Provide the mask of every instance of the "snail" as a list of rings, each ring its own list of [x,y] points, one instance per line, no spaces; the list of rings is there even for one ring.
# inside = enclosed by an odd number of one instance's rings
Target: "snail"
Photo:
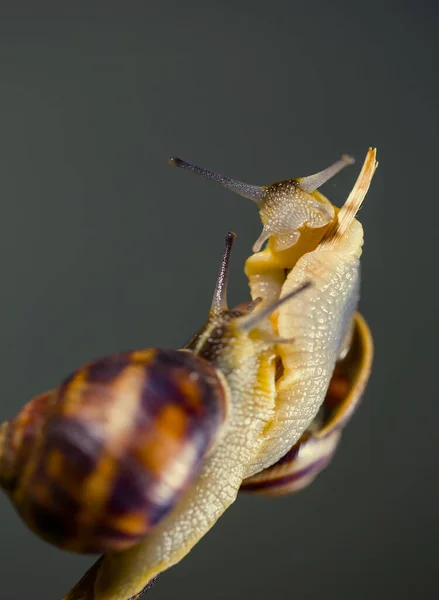
[[[330,463],[341,436],[341,432],[357,407],[370,373],[373,355],[372,335],[365,320],[356,310],[359,299],[359,261],[363,240],[362,228],[355,216],[361,205],[377,166],[375,149],[369,149],[357,182],[343,207],[337,210],[317,189],[346,166],[354,163],[353,159],[346,154],[323,171],[307,177],[287,180],[262,187],[246,184],[175,158],[170,159],[171,165],[196,173],[256,202],[260,211],[263,229],[245,266],[253,299],[261,297],[268,303],[285,294],[307,276],[316,284],[312,306],[307,306],[308,298],[298,298],[295,303],[280,308],[274,323],[277,333],[282,337],[296,339],[294,344],[278,345],[278,359],[282,370],[276,376],[277,399],[275,420],[270,424],[263,452],[264,461],[272,452],[275,457],[267,469],[259,462],[255,474],[244,480],[240,490],[270,495],[279,495],[300,490],[307,485]],[[304,424],[303,414],[312,409],[314,418]],[[262,244],[268,240],[267,248],[260,252]],[[315,400],[317,407],[309,408]]]
[[[319,174],[261,187],[240,183],[174,158],[171,164],[199,173],[257,202],[264,228],[245,266],[252,301],[233,310],[227,306],[227,280],[234,234],[228,234],[207,322],[181,350],[147,349],[117,354],[85,365],[66,378],[59,387],[32,399],[19,414],[0,427],[0,483],[27,524],[46,540],[70,551],[104,553],[78,584],[65,596],[65,600],[134,600],[145,592],[159,574],[182,560],[243,491],[275,495],[301,490],[330,462],[344,427],[357,405],[368,378],[372,359],[372,337],[364,319],[356,312],[359,296],[359,264],[363,240],[362,228],[355,216],[366,194],[377,164],[375,150],[370,149],[354,188],[341,209],[336,208],[316,189],[353,160],[346,156]]]

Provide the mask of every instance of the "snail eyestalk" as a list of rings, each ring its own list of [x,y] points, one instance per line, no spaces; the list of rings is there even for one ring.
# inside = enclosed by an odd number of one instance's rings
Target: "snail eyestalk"
[[[171,157],[168,162],[170,166],[175,166],[194,173],[206,179],[212,180],[235,193],[251,200],[258,204],[262,201],[264,190],[262,187],[245,183],[211,171],[185,161],[176,157]]]
[[[218,276],[213,297],[211,308],[211,314],[217,314],[228,309],[227,298],[227,289],[231,250],[237,235],[232,232],[228,232],[225,238],[225,246]]]
[[[246,314],[247,313],[251,313],[257,306],[263,302],[263,298],[261,297],[257,297],[249,303],[245,309]]]
[[[256,327],[260,322],[268,318],[273,312],[296,296],[312,286],[311,281],[307,281],[289,293],[285,296],[270,304],[260,310],[244,316],[239,319],[239,327],[245,331],[249,331]],[[292,341],[290,338],[275,339],[276,343],[288,343]]]
[[[337,161],[325,169],[312,175],[298,179],[300,187],[305,191],[309,193],[313,192],[337,174],[347,166],[355,163],[354,158],[347,154],[343,154]]]

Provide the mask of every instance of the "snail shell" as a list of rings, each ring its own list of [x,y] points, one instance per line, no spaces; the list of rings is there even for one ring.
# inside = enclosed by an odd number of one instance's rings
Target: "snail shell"
[[[140,351],[118,354],[95,361],[79,369],[66,379],[57,390],[50,391],[31,400],[16,417],[2,426],[0,437],[0,483],[7,492],[22,518],[38,534],[55,545],[72,551],[90,553],[124,549],[134,545],[169,512],[198,472],[204,457],[214,443],[226,418],[227,392],[222,376],[204,359],[186,352],[171,350],[148,349]]]

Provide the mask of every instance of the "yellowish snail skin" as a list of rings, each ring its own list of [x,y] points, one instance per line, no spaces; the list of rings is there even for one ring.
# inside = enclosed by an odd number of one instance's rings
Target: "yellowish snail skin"
[[[329,465],[339,444],[343,429],[352,416],[360,400],[369,376],[373,357],[373,347],[371,333],[363,317],[357,312],[354,316],[353,330],[349,348],[337,362],[323,403],[316,416],[294,446],[275,464],[245,480],[241,487],[242,491],[256,493],[267,496],[279,496],[294,493],[308,486],[322,470]]]
[[[146,379],[157,377],[154,360],[162,370],[160,395],[147,387],[131,395],[134,408],[139,401],[153,427],[145,430],[134,416],[122,433],[113,428],[106,449],[119,448],[117,462],[110,451],[111,462],[99,463],[99,468],[107,468],[105,491],[120,467],[125,469],[125,453],[148,464],[148,482],[140,485],[144,504],[137,504],[134,521],[130,506],[116,528],[107,513],[101,486],[93,487],[103,510],[94,512],[111,531],[111,536],[102,538],[102,527],[95,530],[89,516],[79,511],[79,522],[89,523],[87,544],[76,529],[57,544],[72,550],[87,551],[96,543],[104,554],[64,600],[134,600],[144,593],[158,575],[181,560],[201,539],[236,498],[240,490],[272,495],[294,492],[308,485],[330,460],[339,441],[342,429],[357,405],[369,375],[372,359],[372,338],[364,320],[356,311],[359,295],[359,265],[363,242],[363,229],[355,216],[366,194],[376,167],[376,150],[370,149],[355,185],[345,204],[339,210],[316,189],[353,160],[346,156],[316,175],[261,187],[238,182],[173,158],[171,164],[196,172],[254,200],[259,209],[264,228],[245,267],[252,299],[249,306],[230,311],[227,306],[227,275],[234,234],[228,234],[209,319],[182,351],[148,349],[124,355],[122,379],[111,379],[98,389],[100,396],[110,393],[124,412],[125,367],[137,382],[138,371]],[[16,429],[13,419],[1,428],[0,481],[24,518],[37,531],[34,500],[30,506],[27,498],[34,493],[29,476],[22,478],[21,472],[39,474],[35,467],[26,470],[25,459],[17,461],[11,445]],[[76,387],[51,391],[50,409],[77,418],[76,394],[81,390],[81,423],[86,423],[87,440],[96,440],[95,413],[87,402],[88,384],[96,370],[94,363],[77,370],[64,385]],[[153,461],[125,435],[139,428],[148,445],[163,422],[162,439],[168,449],[166,459]],[[45,448],[44,435],[53,416],[38,420],[38,430],[24,438]],[[113,543],[120,528],[138,537],[122,549]],[[197,430],[190,429],[192,406],[198,411]],[[42,489],[38,509],[53,497]],[[114,488],[117,501],[122,502],[123,488]],[[102,359],[106,374],[113,358]],[[144,482],[140,468],[135,482]],[[98,415],[105,421],[107,407]],[[143,509],[149,518],[139,521]],[[26,495],[21,480],[27,483]]]

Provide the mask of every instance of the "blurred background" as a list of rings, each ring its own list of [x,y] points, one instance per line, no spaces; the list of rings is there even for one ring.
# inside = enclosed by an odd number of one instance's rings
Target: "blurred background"
[[[377,146],[380,165],[359,217],[365,229],[361,309],[374,332],[376,351],[373,373],[361,407],[347,431],[333,465],[305,492],[276,500],[242,496],[185,560],[162,576],[147,598],[236,599],[250,598],[367,599],[437,598],[438,472],[438,416],[437,227],[439,205],[435,190],[438,159],[438,6],[434,0],[218,2],[95,2],[3,2],[0,11],[0,269],[2,281],[0,298],[1,420],[13,416],[32,396],[53,386],[83,362],[112,352],[148,346],[180,347],[206,319],[226,230],[237,231],[229,290],[232,304],[247,298],[248,290],[242,267],[261,226],[253,203],[166,165],[171,154],[257,185],[314,173],[349,151],[358,161],[321,189],[339,207],[355,181],[368,147]],[[35,537],[23,526],[6,497],[0,496],[0,597],[9,600],[59,600],[94,559],[60,552]]]

